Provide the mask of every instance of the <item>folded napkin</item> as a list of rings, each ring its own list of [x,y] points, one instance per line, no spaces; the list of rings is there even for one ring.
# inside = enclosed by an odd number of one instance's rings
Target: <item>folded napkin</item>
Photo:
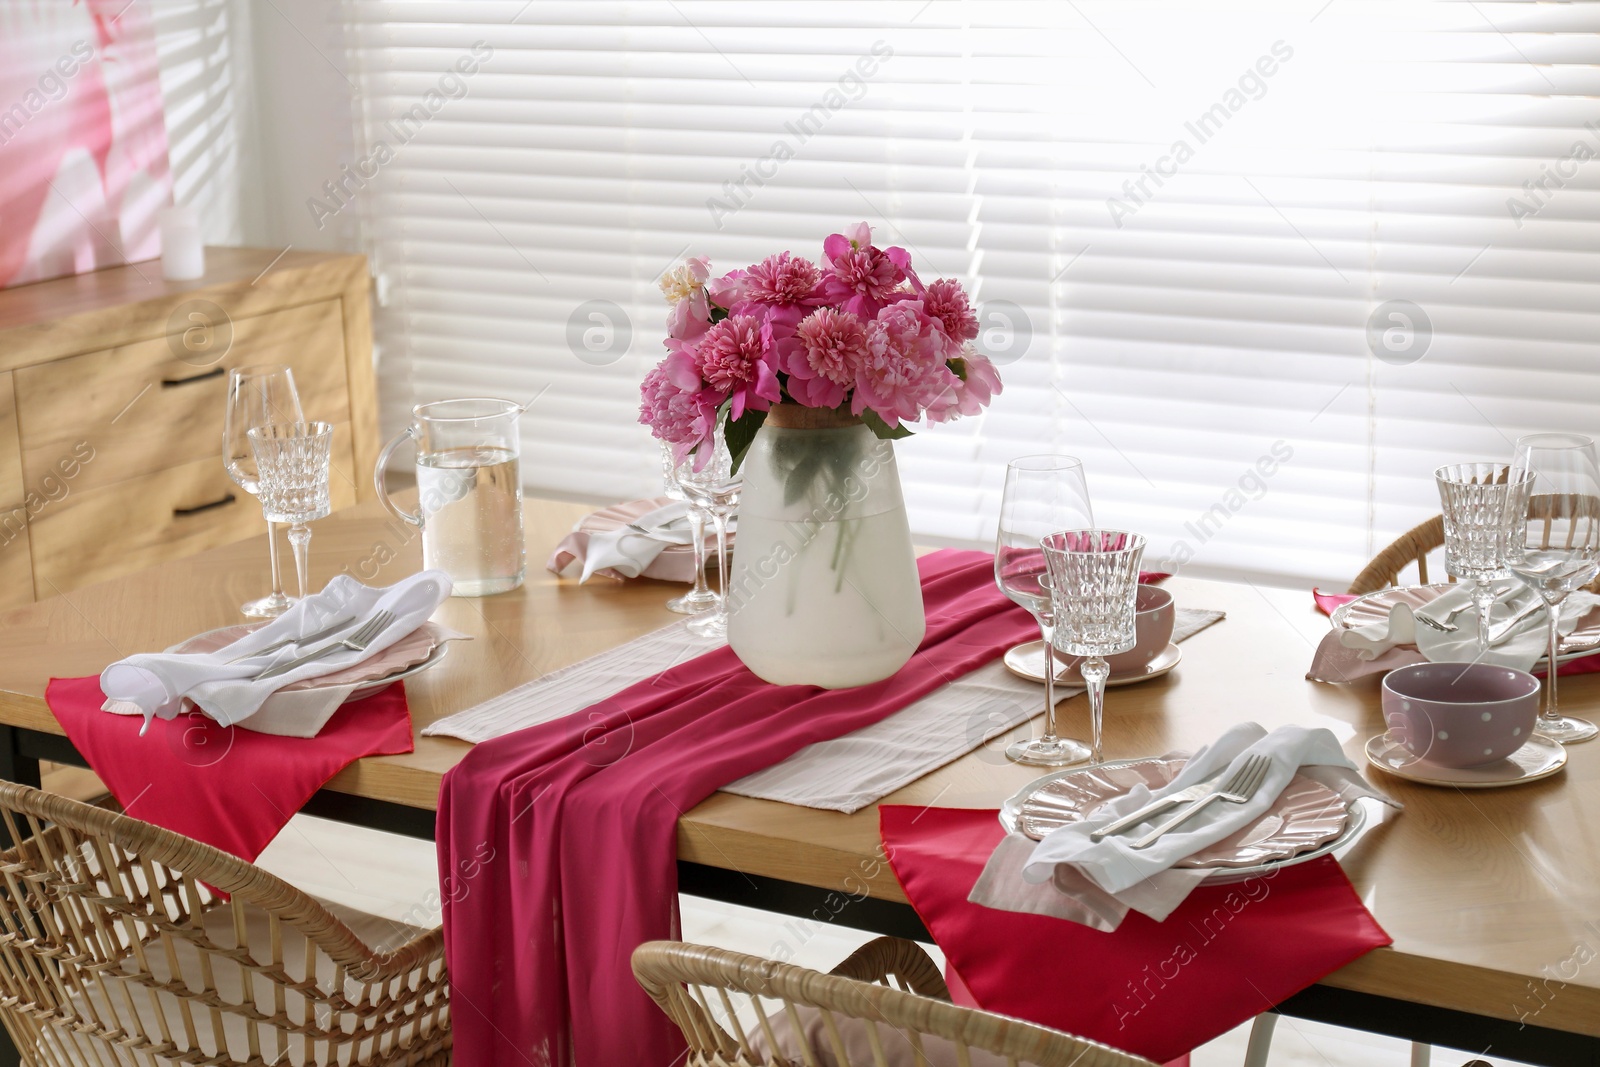
[[[1320,782],[1337,792],[1345,804],[1360,797],[1373,797],[1398,808],[1395,802],[1366,783],[1329,730],[1286,725],[1269,734],[1256,723],[1233,726],[1215,742],[1196,753],[1170,784],[1154,792],[1141,785],[1102,807],[1092,817],[1056,829],[1035,845],[1021,866],[1022,879],[1033,884],[1053,883],[1056,892],[1067,897],[1060,915],[1112,930],[1130,908],[1159,921],[1166,918],[1205,878],[1209,872],[1172,868],[1181,860],[1258,822],[1297,773]],[[1259,754],[1268,757],[1271,767],[1256,794],[1247,803],[1214,802],[1201,814],[1142,851],[1130,845],[1182,809],[1164,811],[1137,827],[1095,842],[1090,839],[1091,832],[1159,798],[1206,781],[1222,784],[1248,757]],[[993,871],[985,867],[986,899],[1004,899],[1004,883],[1014,872],[1020,848],[1014,844],[992,856]],[[1080,905],[1091,914],[1084,920],[1076,912]],[[1036,901],[1024,910],[1041,910]]]
[[[50,679],[45,700],[69,739],[128,814],[252,861],[318,790],[352,761],[368,756],[407,753],[413,750],[413,732],[403,682],[341,707],[315,738],[298,739],[221,726],[195,710],[174,720],[148,723],[149,734],[141,739],[141,724],[132,718],[104,714],[100,709],[104,697],[97,677]]]
[[[687,519],[687,504],[682,501],[673,501],[643,514],[631,524],[649,532],[643,534],[626,523],[613,530],[590,532],[582,559],[580,582],[586,582],[598,571],[608,571],[624,578],[638,577],[653,563],[663,550],[672,545],[692,546],[692,536]]]
[[[151,718],[174,719],[182,709],[185,698],[223,726],[230,726],[252,716],[274,692],[302,679],[318,677],[346,668],[386,649],[421,626],[450,594],[452,582],[442,570],[427,570],[386,588],[373,589],[345,575],[336,576],[320,593],[304,598],[273,622],[210,654],[153,653],[133,655],[110,665],[101,675],[100,686],[107,700],[137,704],[148,728]],[[394,612],[395,620],[373,638],[364,651],[343,649],[275,677],[257,681],[258,674],[324,644],[318,641],[303,650],[292,645],[265,655],[251,656],[252,650],[265,648],[291,635],[312,634],[343,618],[354,616],[358,621],[342,633],[354,633],[359,623],[381,611]]]
[[[1164,923],[1134,913],[1112,934],[1048,916],[998,911],[969,902],[968,893],[1004,833],[994,811],[885,805],[879,809],[883,849],[907,897],[945,955],[955,978],[952,994],[963,986],[981,1008],[1075,1033],[1160,1062],[1174,1059],[1236,1026],[1390,940],[1364,906],[1335,859],[1324,857],[1230,885],[1202,886]]]
[[[1332,630],[1316,649],[1308,679],[1342,684],[1417,662],[1484,662],[1528,671],[1547,651],[1547,616],[1542,608],[1527,616],[1487,652],[1480,654],[1477,646],[1479,619],[1471,604],[1470,585],[1465,583],[1452,587],[1416,609],[1405,603],[1395,604],[1386,620],[1355,628]],[[1491,632],[1496,632],[1540,600],[1536,591],[1519,585],[1496,601],[1491,612]],[[1561,607],[1560,633],[1569,634],[1600,605],[1600,596],[1581,590],[1570,595]],[[1451,623],[1459,629],[1445,634],[1415,620],[1418,611],[1441,622],[1459,609]]]

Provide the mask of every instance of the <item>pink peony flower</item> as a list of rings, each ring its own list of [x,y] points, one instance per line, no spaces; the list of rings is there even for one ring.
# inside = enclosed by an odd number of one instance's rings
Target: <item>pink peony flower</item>
[[[696,344],[695,352],[701,378],[714,394],[732,399],[731,417],[736,420],[747,410],[766,410],[771,404],[781,399],[781,391],[772,363],[774,359],[771,332],[759,319],[748,315],[733,315],[712,325]]]
[[[823,276],[822,295],[827,301],[864,318],[874,317],[884,306],[894,300],[897,290],[909,278],[920,287],[909,267],[909,254],[902,248],[879,249],[870,244],[870,227],[860,222],[845,234],[833,234],[823,243],[827,265]]]
[[[979,414],[992,398],[1003,390],[998,371],[989,359],[969,347],[955,363],[955,382],[926,408],[926,422],[941,423],[963,415],[969,416]]]
[[[818,303],[821,274],[816,265],[801,257],[795,257],[786,251],[751,266],[746,274],[743,295],[745,300],[759,304],[780,306]]]
[[[851,410],[857,415],[870,408],[890,426],[919,418],[924,408],[938,399],[957,380],[946,364],[951,343],[937,322],[923,310],[920,301],[902,301],[884,308],[868,329],[868,354],[858,370]]]
[[[957,343],[971,341],[978,336],[979,324],[966,293],[958,281],[947,279],[939,279],[929,284],[922,295],[923,305],[927,313],[940,321],[946,334]]]
[[[653,436],[672,445],[676,459],[680,462],[699,443],[710,438],[714,425],[716,406],[703,391],[682,388],[673,379],[666,360],[648,372],[641,386],[640,422],[650,427]]]
[[[868,354],[867,324],[850,312],[839,312],[825,307],[818,309],[798,324],[792,340],[779,345],[780,368],[789,375],[787,386],[792,397],[804,406],[834,408],[842,404]]]

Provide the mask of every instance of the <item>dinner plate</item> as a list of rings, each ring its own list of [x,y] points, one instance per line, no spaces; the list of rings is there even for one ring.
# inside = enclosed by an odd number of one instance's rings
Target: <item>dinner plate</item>
[[[1560,743],[1535,734],[1522,747],[1505,759],[1489,764],[1467,768],[1448,768],[1420,759],[1385,734],[1372,737],[1366,745],[1366,755],[1372,765],[1392,775],[1417,783],[1466,789],[1495,788],[1523,784],[1552,776],[1562,770],[1567,762],[1567,751]]]
[[[1241,881],[1326,855],[1353,841],[1366,826],[1366,814],[1358,803],[1345,804],[1330,788],[1298,776],[1285,791],[1286,803],[1282,813],[1273,810],[1256,823],[1182,861],[1176,866],[1215,871],[1204,884]],[[999,819],[1008,832],[1021,832],[1037,839],[1053,829],[1091,816],[1099,807],[1141,783],[1155,790],[1173,780],[1186,761],[1180,758],[1151,757],[1140,759],[1109,761],[1095,767],[1070,769],[1047,775],[1030,783],[1002,805]]]
[[[585,516],[578,524],[577,529],[589,533],[609,532],[621,528],[647,514],[672,502],[671,498],[662,496],[649,501],[647,510],[639,513],[639,505],[634,503],[624,503],[600,509]],[[692,558],[693,551],[692,543],[666,545],[661,551],[662,556]],[[737,522],[735,518],[729,520],[728,539],[729,551],[733,549],[737,536]],[[667,532],[679,533],[679,519],[666,524]],[[716,567],[716,555],[714,551],[708,553],[708,566]],[[688,532],[687,517],[681,520],[682,532],[687,537]],[[709,538],[711,531],[708,521],[707,534]]]
[[[1044,683],[1045,643],[1041,640],[1017,645],[1005,653],[1004,664],[1013,674],[1031,681]],[[1112,673],[1106,683],[1108,687],[1134,684],[1164,675],[1177,666],[1181,659],[1181,649],[1174,643],[1169,643],[1142,671],[1134,673]],[[1061,671],[1057,676],[1057,684],[1083,684],[1075,669]]]
[[[1449,583],[1435,583],[1427,585],[1388,588],[1361,596],[1336,608],[1330,616],[1330,623],[1336,629],[1353,629],[1386,621],[1393,606],[1403,603],[1416,610],[1456,587]],[[1562,637],[1557,663],[1564,663],[1600,653],[1600,607],[1585,614],[1574,631]],[[1538,663],[1543,664],[1548,657],[1541,657]],[[1547,620],[1539,625],[1547,627]]]

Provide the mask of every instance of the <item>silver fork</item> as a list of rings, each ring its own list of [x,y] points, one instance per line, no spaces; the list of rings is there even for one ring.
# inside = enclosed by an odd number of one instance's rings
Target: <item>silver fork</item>
[[[1234,803],[1244,803],[1249,801],[1259,789],[1271,767],[1271,761],[1264,755],[1256,754],[1247,758],[1222,786],[1205,795],[1183,812],[1154,830],[1131,846],[1134,850],[1147,848],[1166,834],[1192,818],[1214,801],[1219,799]]]
[[[395,620],[395,614],[388,611],[380,611],[358,629],[345,637],[257,674],[253,679],[258,681],[277,677],[338,651],[346,649],[359,652],[366,650],[373,640]]]
[[[312,642],[325,639],[349,626],[356,621],[356,616],[349,616],[340,619],[322,629],[307,635],[287,638],[268,645],[260,649],[241,655],[227,661],[229,664],[275,652],[292,645],[308,644]]]
[[[1475,607],[1470,601],[1454,609],[1441,621],[1435,619],[1419,610],[1413,612],[1414,619],[1437,631],[1445,633],[1451,633],[1459,631],[1459,626],[1453,624],[1453,620],[1465,611]]]
[[[1199,800],[1212,790],[1215,783],[1211,781],[1203,781],[1167,796],[1156,800],[1125,816],[1090,833],[1091,841],[1098,841],[1139,824],[1152,816],[1178,804]]]

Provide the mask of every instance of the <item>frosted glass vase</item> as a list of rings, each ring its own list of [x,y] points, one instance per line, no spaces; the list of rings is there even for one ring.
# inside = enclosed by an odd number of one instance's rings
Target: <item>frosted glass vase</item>
[[[829,688],[855,687],[889,677],[908,661],[925,635],[925,617],[917,569],[892,444],[877,438],[856,419],[830,411],[781,404],[773,407],[742,462],[743,491],[738,511],[737,544],[729,580],[728,644],[758,677],[775,684],[809,684]]]

